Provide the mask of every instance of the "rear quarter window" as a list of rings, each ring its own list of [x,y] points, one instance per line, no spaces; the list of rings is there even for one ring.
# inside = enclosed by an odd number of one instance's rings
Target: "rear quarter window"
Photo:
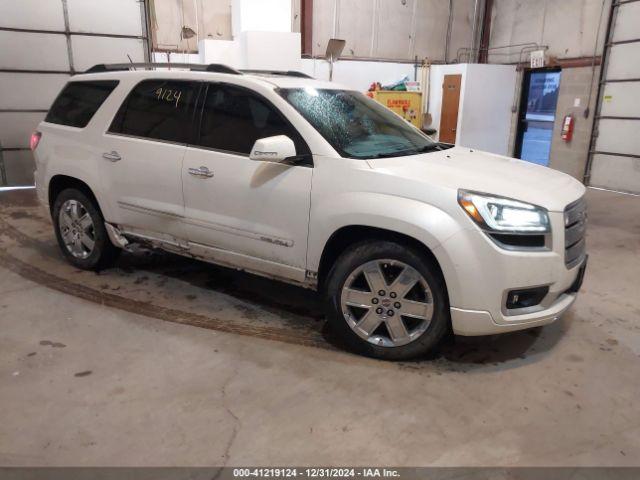
[[[88,123],[113,90],[115,89],[119,82],[114,80],[106,81],[93,81],[69,82],[63,89],[54,102],[47,115],[45,121],[51,123],[75,127],[84,128]]]

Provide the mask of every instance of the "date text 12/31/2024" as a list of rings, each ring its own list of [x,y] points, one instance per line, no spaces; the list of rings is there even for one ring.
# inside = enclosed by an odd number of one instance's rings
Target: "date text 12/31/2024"
[[[399,478],[400,474],[397,470],[384,468],[281,468],[235,468],[233,471],[233,478],[340,478],[344,479],[355,478]]]

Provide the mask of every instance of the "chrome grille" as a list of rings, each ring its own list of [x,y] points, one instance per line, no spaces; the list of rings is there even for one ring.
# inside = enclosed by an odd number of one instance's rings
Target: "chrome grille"
[[[564,212],[565,234],[565,264],[568,268],[572,268],[580,263],[584,257],[586,252],[585,235],[587,215],[586,206],[586,202],[584,197],[566,206]]]

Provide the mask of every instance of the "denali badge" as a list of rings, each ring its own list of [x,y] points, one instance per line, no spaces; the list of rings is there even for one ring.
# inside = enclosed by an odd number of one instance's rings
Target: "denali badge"
[[[272,152],[260,151],[256,150],[255,152],[254,150],[254,155],[271,156],[277,156],[277,152]]]
[[[260,236],[260,240],[277,245],[282,246],[289,247],[293,246],[293,242],[290,240],[286,240],[275,238],[268,237],[264,236]]]

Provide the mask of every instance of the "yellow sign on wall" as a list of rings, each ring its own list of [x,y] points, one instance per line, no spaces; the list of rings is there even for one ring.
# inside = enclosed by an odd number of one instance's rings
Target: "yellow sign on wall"
[[[377,91],[369,92],[375,100],[409,121],[418,128],[422,128],[422,96],[421,92],[393,91],[388,91],[381,90]]]

